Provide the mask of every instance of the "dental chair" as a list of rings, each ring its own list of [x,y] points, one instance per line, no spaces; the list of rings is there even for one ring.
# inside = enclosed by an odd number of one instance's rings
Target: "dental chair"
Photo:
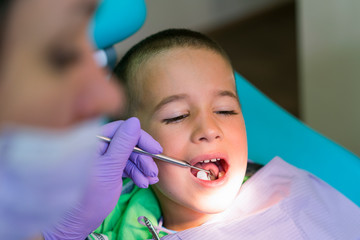
[[[246,125],[249,153],[249,159],[260,164],[267,164],[274,156],[279,156],[289,163],[312,173],[328,183],[360,206],[360,187],[356,185],[360,183],[360,158],[331,140],[313,130],[287,112],[263,94],[239,74],[235,73],[237,89],[241,103]],[[91,34],[98,49],[111,49],[112,46],[136,32],[144,23],[146,16],[146,5],[144,0],[103,0],[96,13],[91,28]],[[114,58],[114,54],[108,54],[107,58]],[[114,62],[114,59],[105,62]]]

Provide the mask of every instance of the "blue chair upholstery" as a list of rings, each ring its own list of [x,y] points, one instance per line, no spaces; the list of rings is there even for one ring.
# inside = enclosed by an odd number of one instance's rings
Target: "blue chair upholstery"
[[[350,199],[360,206],[360,189],[357,185],[360,181],[360,158],[339,145],[316,132],[301,122],[283,109],[263,94],[240,75],[235,73],[237,89],[241,103],[246,126],[249,152],[249,158],[257,163],[265,164],[275,156],[280,156],[286,161],[300,168],[311,172],[337,189]]]
[[[146,5],[144,0],[103,0],[99,6],[96,12],[93,20],[90,26],[90,35],[92,38],[96,47],[99,49],[102,49],[113,46],[112,45],[121,41],[135,33],[143,24],[145,20],[146,16]]]
[[[265,164],[275,156],[279,156],[288,162],[298,167],[306,170],[316,175],[331,185],[360,206],[360,189],[357,185],[360,181],[360,159],[356,156],[339,145],[316,132],[292,116],[264,95],[240,75],[236,73],[236,82],[239,95],[246,124],[249,150],[249,158],[258,163]],[[142,25],[146,16],[146,8],[144,0],[103,0],[95,16],[91,29],[91,33],[98,49],[108,47],[124,39],[137,31]]]

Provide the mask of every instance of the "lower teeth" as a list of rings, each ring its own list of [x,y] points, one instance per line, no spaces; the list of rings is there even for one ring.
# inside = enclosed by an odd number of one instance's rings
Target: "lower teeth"
[[[220,173],[219,171],[218,178],[219,178],[223,177],[225,174],[224,170],[223,172],[222,170]]]

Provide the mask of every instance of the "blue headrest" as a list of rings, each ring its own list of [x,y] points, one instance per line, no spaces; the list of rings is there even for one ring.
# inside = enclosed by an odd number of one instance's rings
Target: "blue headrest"
[[[144,0],[102,0],[94,16],[94,18],[90,26],[90,35],[91,35],[95,45],[99,49],[101,49],[109,47],[117,43],[135,33],[143,24],[145,20],[146,16],[146,5]]]
[[[265,164],[275,156],[280,156],[286,161],[298,167],[306,170],[312,173],[328,183],[341,192],[355,203],[360,206],[360,189],[357,185],[360,181],[360,158],[344,148],[313,130],[288,113],[254,87],[245,79],[240,75],[235,73],[237,89],[242,106],[242,110],[245,121],[248,140],[249,159],[261,164]]]

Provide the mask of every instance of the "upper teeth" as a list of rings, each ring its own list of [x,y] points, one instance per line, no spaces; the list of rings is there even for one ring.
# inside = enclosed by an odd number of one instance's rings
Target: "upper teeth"
[[[198,163],[206,163],[220,161],[220,158],[213,158],[215,159],[210,159],[201,161]]]

